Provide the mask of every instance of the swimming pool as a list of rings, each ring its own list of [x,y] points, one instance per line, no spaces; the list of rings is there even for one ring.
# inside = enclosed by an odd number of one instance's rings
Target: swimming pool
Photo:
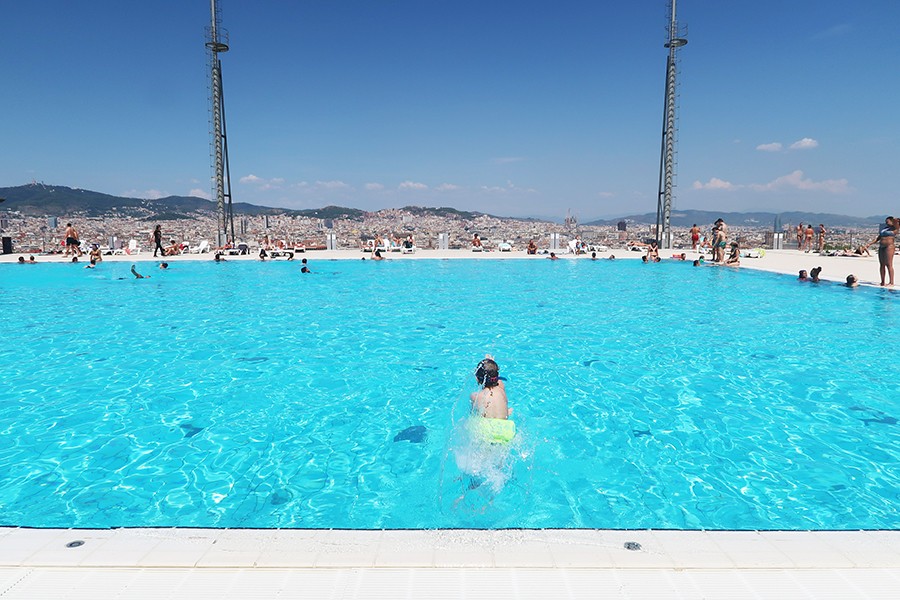
[[[898,351],[889,341],[900,324],[897,297],[883,290],[814,286],[773,274],[670,263],[643,265],[636,261],[538,261],[313,261],[314,274],[300,275],[298,263],[177,263],[166,273],[144,265],[152,279],[132,280],[126,264],[105,264],[93,272],[74,265],[0,266],[3,303],[0,405],[0,525],[51,527],[470,528],[896,529],[900,473]],[[462,433],[474,366],[487,351],[501,363],[519,432],[511,447],[472,449]]]

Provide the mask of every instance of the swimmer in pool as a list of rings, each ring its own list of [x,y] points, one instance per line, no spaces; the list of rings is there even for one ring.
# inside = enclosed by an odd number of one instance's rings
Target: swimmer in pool
[[[476,381],[483,388],[470,395],[472,413],[482,417],[494,419],[508,419],[512,411],[509,407],[504,383],[499,376],[499,367],[491,355],[487,355],[478,365],[475,372]]]
[[[150,276],[144,276],[140,274],[137,272],[134,264],[132,264],[131,269],[131,273],[138,279],[146,278],[150,278]]]

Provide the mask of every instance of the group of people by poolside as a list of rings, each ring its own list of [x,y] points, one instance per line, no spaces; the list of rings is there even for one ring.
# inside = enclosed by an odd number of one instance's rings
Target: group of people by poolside
[[[820,223],[816,229],[811,223],[807,224],[805,228],[802,222],[797,225],[796,229],[797,249],[807,253],[814,252],[822,254],[824,251],[827,231],[824,224]]]
[[[870,256],[869,248],[877,244],[881,286],[894,286],[895,281],[893,259],[896,249],[895,242],[900,229],[900,218],[888,216],[874,240],[850,250],[833,251],[828,255],[854,257]],[[692,249],[701,252],[707,247],[712,254],[712,263],[733,266],[740,266],[741,250],[738,240],[729,242],[728,225],[720,218],[713,224],[709,238],[702,238],[699,226],[695,224],[690,229]],[[807,252],[817,252],[824,255],[827,230],[821,222],[816,229],[810,224],[799,223],[796,229],[798,249]],[[171,256],[185,252],[185,247],[172,239],[166,247],[162,242],[164,238],[161,226],[156,225],[150,237],[154,255]],[[64,256],[72,255],[74,263],[84,254],[78,232],[72,223],[66,223]],[[265,244],[260,250],[259,259],[282,257],[292,261],[294,253],[288,249],[276,248],[269,250]],[[646,248],[646,254],[641,258],[645,262],[661,262],[657,241],[652,241]],[[94,243],[89,251],[90,264],[87,268],[93,268],[103,260],[102,253],[98,245]],[[380,236],[375,238],[371,259],[376,261],[385,260],[380,248],[385,244]],[[411,235],[405,240],[393,239],[391,244],[412,249],[414,241]],[[483,242],[476,232],[471,241],[473,249],[484,249]],[[526,254],[533,255],[538,253],[538,246],[532,238],[526,248]],[[576,239],[575,254],[586,253],[588,246]],[[20,264],[33,264],[37,262],[32,255],[28,260],[20,256],[18,260]],[[818,278],[812,275],[814,269],[799,279],[816,282]],[[214,258],[218,263],[225,260],[223,252],[217,251]],[[851,278],[858,285],[858,279],[854,274],[848,278],[848,286]],[[552,251],[548,258],[556,260],[560,258]],[[310,272],[304,259],[303,272]],[[673,255],[674,259],[686,259],[683,255]],[[596,261],[596,252],[590,257]],[[702,258],[694,264],[702,264]]]
[[[719,218],[714,222],[708,238],[702,238],[700,228],[696,223],[691,226],[690,233],[692,250],[701,252],[708,250],[712,255],[712,263],[730,266],[740,266],[740,257],[741,249],[738,241],[728,241],[729,234],[727,225],[723,219]]]
[[[900,217],[888,216],[874,239],[867,244],[861,245],[854,250],[833,254],[837,256],[848,256],[853,257],[870,256],[869,249],[872,245],[878,244],[878,251],[880,282],[880,286],[894,286],[895,281],[893,261],[896,248],[896,239],[900,230]],[[821,267],[817,267],[808,272],[802,269],[799,273],[798,280],[817,283]],[[856,287],[860,284],[858,278],[854,273],[847,276],[845,286],[850,287]],[[820,225],[819,251],[821,255],[824,246],[824,226]],[[799,246],[800,227],[798,225],[798,250]],[[805,229],[808,238],[811,226]]]
[[[169,245],[164,247],[162,243],[163,237],[161,226],[157,224],[150,236],[150,242],[153,247],[154,258],[157,257],[158,251],[163,256],[175,256],[183,253],[186,249],[186,245],[177,243],[175,239],[170,239]]]
[[[383,236],[376,234],[374,237],[360,243],[360,248],[365,252],[373,252],[382,250],[386,251],[393,250],[401,250],[407,252],[412,252],[416,249],[415,240],[412,234],[408,235],[403,239],[395,235],[381,237]]]
[[[740,244],[736,241],[730,242],[730,251],[726,258],[726,250],[729,246],[728,239],[728,229],[727,225],[723,219],[719,218],[714,223],[711,234],[713,255],[713,263],[724,264],[731,266],[740,266]]]

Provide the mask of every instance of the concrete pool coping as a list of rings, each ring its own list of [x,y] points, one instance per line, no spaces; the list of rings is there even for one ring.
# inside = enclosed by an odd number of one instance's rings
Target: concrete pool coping
[[[367,597],[380,586],[398,597],[413,597],[412,590],[419,585],[443,585],[441,596],[582,597],[653,595],[660,597],[895,597],[900,580],[900,531],[709,531],[617,530],[291,530],[146,528],[109,530],[0,528],[0,597],[40,597],[40,589],[60,591],[59,586],[104,592],[105,597],[136,596],[140,589],[155,597],[182,597],[201,584],[209,598],[245,598],[244,584],[271,591],[253,597],[290,596],[291,590],[321,588],[322,595],[310,594],[305,597]],[[627,543],[639,543],[639,549],[626,549]]]
[[[876,254],[866,257],[826,256],[794,250],[764,250],[765,254],[759,258],[742,258],[740,269],[759,270],[796,276],[800,269],[810,270],[818,265],[823,268],[820,278],[824,281],[844,283],[848,274],[856,274],[862,286],[879,284],[879,262]],[[545,255],[529,255],[520,250],[509,252],[473,252],[466,250],[442,250],[420,249],[415,254],[385,253],[387,262],[395,261],[428,259],[517,260],[547,260]],[[212,261],[213,254],[191,254],[154,258],[148,251],[133,255],[104,256],[104,262],[119,262],[134,263],[167,261],[172,267],[183,261]],[[357,250],[317,250],[295,255],[293,262],[297,263],[305,257],[312,263],[331,260],[359,260],[370,255]],[[612,254],[618,259],[639,259],[645,253],[629,251],[623,248],[612,248],[607,251],[597,253],[599,259],[606,259]],[[696,252],[678,249],[661,251],[664,262],[672,262],[671,255],[684,252],[688,263],[701,256]],[[71,259],[60,255],[36,255],[37,263],[66,263]],[[589,255],[578,255],[564,254],[561,249],[559,256],[561,260],[590,260]],[[16,263],[19,256],[25,256],[27,261],[28,254],[0,255],[0,263]],[[256,255],[227,256],[226,261],[259,261]],[[282,258],[268,260],[268,262],[284,262]],[[87,260],[83,256],[79,261],[86,264]]]

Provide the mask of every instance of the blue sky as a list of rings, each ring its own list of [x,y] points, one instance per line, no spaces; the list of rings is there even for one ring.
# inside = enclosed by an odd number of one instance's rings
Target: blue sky
[[[222,57],[234,200],[290,208],[312,208],[335,204],[370,210],[408,205],[447,206],[502,215],[562,217],[569,208],[582,220],[656,210],[665,80],[667,8],[666,0],[519,2],[418,0],[313,0],[294,2],[219,0],[232,51]],[[897,115],[900,3],[895,0],[678,0],[678,16],[690,42],[679,54],[678,161],[674,209],[816,211],[864,216],[900,212],[893,179],[900,158]],[[3,2],[4,35],[0,37],[1,187],[38,181],[131,196],[210,195],[208,71],[203,38],[210,19],[207,0],[73,1]]]

